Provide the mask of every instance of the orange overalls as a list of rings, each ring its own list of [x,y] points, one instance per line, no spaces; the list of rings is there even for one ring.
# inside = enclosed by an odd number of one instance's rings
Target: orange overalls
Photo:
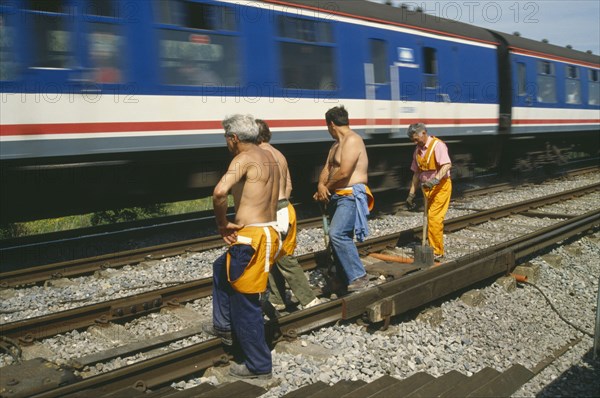
[[[435,255],[444,255],[443,228],[444,218],[449,206],[452,189],[451,178],[445,177],[441,179],[439,184],[430,189],[422,187],[423,195],[427,197],[428,205],[428,238],[429,244],[433,249]],[[433,140],[422,157],[416,152],[416,161],[420,172],[427,171],[434,171],[438,169],[434,149],[437,144],[440,140],[432,136]]]

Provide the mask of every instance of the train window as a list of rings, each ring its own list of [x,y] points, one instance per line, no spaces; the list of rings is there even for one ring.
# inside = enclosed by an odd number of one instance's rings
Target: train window
[[[210,34],[196,34],[185,31],[161,29],[160,50],[160,63],[163,73],[163,83],[170,85],[213,86],[233,86],[239,83],[240,70],[239,65],[238,37],[233,36]]]
[[[281,65],[283,87],[297,89],[337,90],[337,83],[335,71],[335,55],[334,48],[330,43],[334,41],[330,25],[326,22],[310,20],[285,16],[279,16],[279,25]]]
[[[600,91],[599,70],[593,69],[588,69],[588,105],[600,105]]]
[[[93,80],[98,83],[118,83],[122,82],[122,72],[124,69],[124,63],[126,58],[122,56],[124,52],[122,47],[125,41],[123,36],[120,31],[120,25],[116,24],[102,23],[97,23],[93,22],[89,24],[88,43],[90,63],[91,64]]]
[[[438,85],[438,67],[437,60],[436,49],[429,47],[423,47],[423,64],[424,78],[425,88],[436,88]]]
[[[89,0],[85,7],[84,12],[87,16],[88,15],[107,17],[117,17],[117,13],[116,4],[111,0]]]
[[[73,35],[68,26],[70,19],[66,13],[68,10],[66,0],[30,0],[25,3],[27,12],[24,14],[25,20],[25,26],[31,27],[29,30],[31,37],[32,55],[31,66],[42,68],[66,68],[71,67],[74,63],[74,59],[73,48],[74,44]]]
[[[231,8],[202,3],[190,0],[154,0],[155,12],[159,23],[163,24],[160,28],[160,66],[162,70],[162,80],[164,84],[171,85],[206,86],[233,86],[240,83],[240,75],[238,37],[230,34],[221,34],[216,32],[206,33],[198,30],[225,31],[232,31],[236,29],[235,16]]]
[[[566,82],[565,99],[566,103],[571,104],[581,104],[581,86],[579,76],[579,68],[575,66],[571,65],[566,65]]]
[[[0,14],[0,81],[15,80],[18,67],[15,51],[15,40],[16,34],[14,26],[11,25],[9,21],[9,14]]]
[[[193,29],[210,30],[223,30],[232,31],[236,30],[235,17],[233,10],[231,8],[202,3],[192,0],[154,0],[154,7],[157,18],[160,23],[185,27]]]
[[[519,62],[517,64],[517,88],[518,96],[524,96],[527,94],[526,91],[526,67],[525,63]]]
[[[25,8],[29,10],[53,13],[62,13],[66,12],[66,4],[61,0],[27,0],[26,3]]]
[[[388,67],[387,46],[385,41],[376,39],[371,39],[370,42],[371,59],[373,64],[374,74],[374,83],[386,83],[389,81],[388,74]]]
[[[548,61],[538,61],[537,68],[538,68],[537,83],[537,101],[543,103],[557,103],[556,90],[556,81],[554,69],[554,64]]]
[[[284,88],[301,89],[330,90],[336,90],[337,88],[334,70],[334,52],[332,47],[319,46],[295,43],[281,42],[282,71],[283,84]]]
[[[279,36],[286,38],[307,42],[322,42],[329,43],[333,42],[333,36],[331,30],[331,25],[325,22],[285,16],[279,16]]]
[[[554,64],[548,61],[538,61],[538,74],[549,75],[554,75]]]

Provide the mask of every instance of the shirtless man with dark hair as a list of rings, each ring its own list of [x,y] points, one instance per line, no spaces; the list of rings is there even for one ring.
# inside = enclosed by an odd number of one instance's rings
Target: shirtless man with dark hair
[[[330,109],[326,112],[325,117],[329,133],[336,140],[330,150],[323,169],[319,177],[318,188],[313,198],[318,201],[326,203],[331,221],[329,228],[329,237],[337,267],[341,267],[348,285],[347,289],[351,292],[365,288],[368,283],[368,277],[353,240],[355,235],[360,242],[364,240],[368,233],[367,217],[374,204],[374,199],[367,185],[368,179],[368,159],[366,147],[361,137],[349,127],[348,111],[342,105]]]

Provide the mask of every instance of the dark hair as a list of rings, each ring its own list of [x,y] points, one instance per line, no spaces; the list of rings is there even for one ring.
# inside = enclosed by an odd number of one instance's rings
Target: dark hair
[[[411,140],[414,135],[419,134],[424,131],[427,131],[426,126],[424,123],[415,123],[408,126],[407,135]]]
[[[337,126],[348,126],[349,124],[348,112],[343,105],[329,109],[326,113],[325,118],[328,125],[331,122]]]
[[[260,119],[255,119],[256,124],[258,125],[259,131],[257,141],[259,144],[264,142],[269,143],[271,138],[271,133],[269,128],[267,124],[264,120]]]

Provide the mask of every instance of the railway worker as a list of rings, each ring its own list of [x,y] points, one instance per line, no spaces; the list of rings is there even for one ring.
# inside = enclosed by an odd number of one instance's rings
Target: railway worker
[[[269,143],[271,138],[271,132],[266,122],[260,119],[256,119],[259,129],[258,141],[259,147],[268,151],[273,155],[280,169],[280,180],[277,210],[277,218],[278,228],[282,238],[282,257],[279,258],[269,274],[269,283],[272,294],[269,299],[277,310],[282,310],[286,309],[285,298],[285,280],[289,285],[291,290],[299,301],[303,308],[309,308],[320,303],[310,286],[302,268],[296,259],[292,256],[296,247],[296,215],[294,207],[289,201],[292,190],[292,183],[287,161],[283,154]]]
[[[267,287],[269,270],[277,258],[281,247],[279,233],[276,228],[276,213],[280,179],[279,169],[272,154],[259,148],[257,144],[258,128],[254,118],[249,115],[235,115],[222,121],[228,149],[234,156],[228,169],[214,189],[213,202],[218,231],[229,246],[226,252],[213,263],[213,325],[205,325],[204,332],[221,337],[224,344],[232,345],[234,338],[243,352],[244,360],[243,364],[233,364],[228,373],[239,378],[256,378],[267,379],[272,377],[272,359],[270,349],[266,343],[262,307]],[[226,219],[227,199],[230,190],[233,196],[236,214],[233,222]]]
[[[367,221],[367,217],[373,207],[374,199],[367,185],[368,181],[368,158],[366,148],[361,137],[349,127],[348,111],[342,106],[329,109],[325,114],[325,118],[329,133],[335,140],[329,152],[323,169],[319,177],[317,192],[313,195],[314,199],[327,205],[328,212],[331,219],[329,227],[329,237],[337,269],[341,268],[348,284],[347,288],[349,292],[356,291],[366,287],[368,282],[368,277],[353,240],[354,235],[360,241],[364,240],[369,233]]]
[[[427,237],[430,245],[433,249],[435,259],[441,259],[444,255],[443,228],[444,218],[449,206],[452,187],[450,176],[451,162],[446,144],[438,138],[428,135],[426,126],[422,123],[415,123],[408,127],[407,135],[416,145],[411,166],[413,174],[408,197],[406,201],[410,208],[414,208],[414,200],[417,187],[420,183],[423,195],[427,197],[428,207],[427,213],[428,227]]]

